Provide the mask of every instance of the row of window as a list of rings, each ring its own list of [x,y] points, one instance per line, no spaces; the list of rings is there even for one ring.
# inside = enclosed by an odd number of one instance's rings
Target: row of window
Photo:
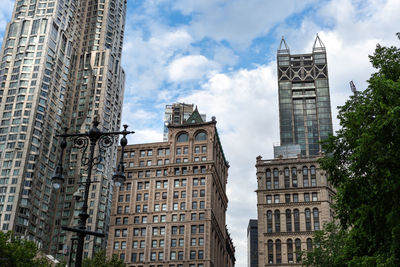
[[[300,213],[298,209],[293,209],[293,215],[292,217],[292,212],[289,208],[285,212],[284,216],[286,223],[286,232],[292,232],[294,229],[294,232],[300,232]],[[267,232],[272,234],[273,230],[273,226],[275,226],[275,232],[281,232],[281,214],[279,210],[275,210],[273,213],[270,209],[267,212]],[[308,207],[304,210],[305,226],[305,231],[312,231],[311,211]],[[314,224],[313,230],[320,230],[319,213],[318,208],[314,208],[312,212],[313,222],[313,226]],[[292,224],[294,221],[294,226],[292,229]],[[292,218],[293,217],[293,221]]]
[[[281,240],[277,239],[275,242],[275,263],[274,260],[274,244],[273,240],[268,240],[267,244],[268,252],[268,264],[281,264],[282,262],[282,244]],[[292,239],[288,239],[286,243],[287,255],[287,262],[290,263],[294,263],[294,251],[296,255],[296,261],[297,263],[301,262],[301,240],[299,239],[295,239],[294,245]],[[312,239],[308,238],[306,242],[307,247],[307,251],[312,249]]]
[[[316,171],[315,166],[311,166],[309,171],[308,167],[304,166],[302,174],[303,174],[303,187],[317,186]],[[289,167],[284,169],[284,188],[298,187],[298,183],[297,168],[293,167],[290,175]],[[272,174],[270,169],[266,169],[266,185],[267,189],[272,189],[272,182],[274,190],[279,188],[279,170],[275,167]]]
[[[170,254],[170,260],[183,260],[184,258],[184,252],[182,251],[171,251]],[[190,253],[190,259],[204,259],[204,251],[202,250],[194,251],[196,250],[191,250]],[[153,261],[159,260],[160,261],[164,260],[164,252],[152,252],[150,256],[150,260]],[[143,262],[144,260],[144,253],[132,253],[131,256],[131,261],[134,262]],[[188,265],[191,267],[194,267],[197,265],[193,264]],[[198,264],[197,266],[199,267],[203,267],[203,264]],[[177,266],[181,266],[183,267],[183,265],[179,264]],[[170,266],[174,266],[176,265],[168,265]]]
[[[204,211],[199,213],[191,213],[190,216],[190,220],[193,221],[201,220],[205,220],[205,215]],[[161,222],[162,223],[167,221],[167,215],[153,215],[152,220],[153,223],[157,223]],[[176,214],[172,214],[171,217],[171,221],[174,222],[181,221],[185,221],[186,219],[186,214]],[[144,224],[148,223],[148,217],[146,216],[134,216],[134,224],[140,224],[140,223]],[[122,224],[127,225],[129,221],[129,217],[123,217],[121,220],[121,217],[117,217],[115,222],[117,226]]]
[[[282,203],[280,194],[276,194],[274,195],[266,195],[266,203],[269,204],[276,203],[274,204],[281,203]],[[307,192],[303,194],[303,199],[301,199],[305,202],[316,201],[318,201],[318,194],[317,192],[313,192],[312,191],[311,196],[309,192]],[[291,203],[291,199],[293,203],[294,202],[299,202],[299,195],[298,193],[294,193],[292,194],[286,194],[284,195],[285,199],[285,202],[283,203]],[[292,200],[291,198],[292,196]]]
[[[158,148],[157,151],[157,155],[160,156],[166,156],[170,154],[170,149],[168,148]],[[153,156],[153,152],[152,148],[147,150],[140,150],[140,157],[149,157]],[[176,155],[188,154],[190,148],[186,147],[179,147],[177,148],[176,149]],[[195,146],[194,149],[194,153],[206,153],[207,151],[207,146]],[[133,158],[135,155],[135,151],[131,151],[127,152],[124,152],[124,158]]]

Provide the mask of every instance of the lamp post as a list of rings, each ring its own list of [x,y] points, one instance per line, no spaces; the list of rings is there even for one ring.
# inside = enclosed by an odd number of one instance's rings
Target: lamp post
[[[66,138],[72,138],[73,142],[72,146],[81,150],[82,152],[82,158],[81,160],[82,166],[87,166],[87,177],[85,182],[83,182],[85,189],[83,199],[83,203],[79,217],[78,228],[62,226],[62,229],[68,231],[75,232],[78,237],[78,243],[76,253],[75,267],[81,267],[83,254],[84,238],[87,235],[92,235],[100,237],[105,237],[104,233],[100,233],[86,230],[86,222],[89,216],[87,212],[88,208],[88,199],[91,182],[92,167],[103,161],[102,156],[107,148],[111,147],[115,140],[114,136],[122,134],[123,136],[120,141],[121,147],[122,145],[120,160],[116,171],[113,176],[113,179],[116,186],[122,185],[125,181],[124,166],[123,159],[124,149],[127,144],[127,140],[126,135],[135,133],[132,131],[127,131],[127,125],[123,125],[124,129],[123,131],[115,132],[103,132],[97,128],[99,124],[96,117],[93,122],[93,127],[86,133],[67,134],[67,129],[65,129],[65,133],[56,136],[62,137],[61,145],[60,143],[61,153],[60,158],[56,168],[56,171],[52,179],[54,189],[59,189],[64,181],[62,164],[64,151],[67,145]],[[98,145],[99,155],[95,157],[95,150],[97,143]],[[87,150],[89,147],[89,153],[87,157]]]

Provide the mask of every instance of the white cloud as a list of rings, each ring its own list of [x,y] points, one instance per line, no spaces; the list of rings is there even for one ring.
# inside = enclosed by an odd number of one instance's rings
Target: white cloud
[[[190,55],[179,58],[175,59],[168,67],[169,77],[170,81],[177,82],[183,82],[196,79],[198,80],[203,78],[204,76],[213,72],[218,68],[217,64],[209,60],[205,57],[201,55]]]
[[[315,0],[302,1],[286,0],[280,1],[278,5],[275,1],[255,0],[244,0],[228,1],[224,0],[216,1],[196,1],[180,0],[175,2],[175,8],[186,14],[191,14],[193,19],[188,29],[197,39],[208,37],[218,41],[227,41],[231,44],[243,49],[247,47],[256,37],[268,33],[271,28],[289,16],[300,11]]]
[[[2,5],[0,8],[0,45],[3,40],[3,34],[5,30],[7,24],[10,20],[10,16],[11,17],[14,5],[14,1],[12,0],[2,0]]]

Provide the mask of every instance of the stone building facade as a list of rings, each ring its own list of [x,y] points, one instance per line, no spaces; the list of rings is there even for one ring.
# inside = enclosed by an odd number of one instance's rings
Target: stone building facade
[[[226,191],[229,165],[225,158],[217,132],[215,119],[204,123],[196,109],[184,124],[176,125],[168,125],[168,142],[128,145],[125,149],[126,174],[127,180],[124,186],[114,190],[107,255],[117,254],[129,267],[205,267],[234,266],[235,261],[233,244],[226,227],[226,213],[228,202]]]
[[[316,158],[300,158],[264,160],[259,156],[256,163],[258,187],[257,191],[258,227],[259,266],[268,266],[273,265],[286,266],[301,265],[301,258],[298,252],[312,248],[312,235],[314,230],[320,230],[324,224],[332,220],[334,213],[331,207],[333,197],[335,193],[327,179],[325,171],[320,168]]]

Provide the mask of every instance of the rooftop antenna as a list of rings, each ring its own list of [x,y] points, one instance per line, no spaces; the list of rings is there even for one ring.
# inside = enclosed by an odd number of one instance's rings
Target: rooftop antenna
[[[324,44],[317,33],[316,39],[315,39],[313,47],[313,53],[316,52],[325,52],[325,46]]]
[[[284,38],[284,37],[283,35],[278,49],[278,54],[290,54],[290,50]]]

